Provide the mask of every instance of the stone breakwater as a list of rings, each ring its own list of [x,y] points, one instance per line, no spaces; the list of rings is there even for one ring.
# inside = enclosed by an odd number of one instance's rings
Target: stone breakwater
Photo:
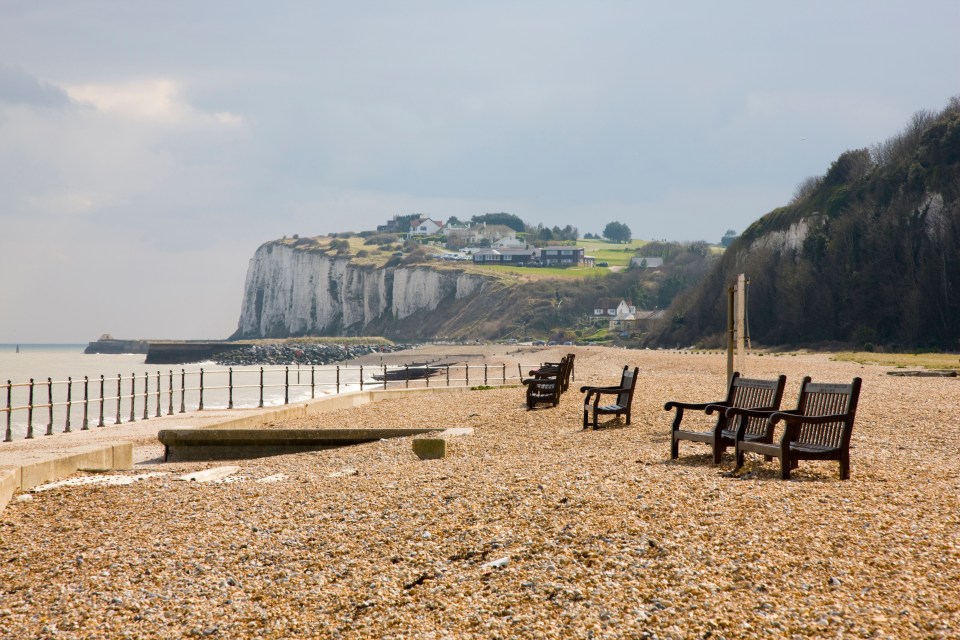
[[[414,345],[393,345],[369,344],[345,345],[301,343],[287,343],[271,345],[245,345],[236,349],[219,353],[213,358],[216,363],[223,366],[266,365],[328,365],[355,359],[372,354],[386,354],[410,349]]]

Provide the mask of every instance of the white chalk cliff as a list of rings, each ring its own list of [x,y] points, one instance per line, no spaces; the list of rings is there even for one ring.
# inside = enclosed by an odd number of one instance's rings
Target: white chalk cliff
[[[417,318],[419,314],[433,312],[441,306],[477,296],[484,288],[485,278],[455,270],[439,270],[426,265],[414,265],[377,268],[353,265],[348,258],[328,256],[320,252],[297,249],[281,242],[269,242],[258,248],[249,265],[239,323],[234,338],[257,338],[308,335],[364,335],[366,326],[375,325],[382,329],[386,324]]]

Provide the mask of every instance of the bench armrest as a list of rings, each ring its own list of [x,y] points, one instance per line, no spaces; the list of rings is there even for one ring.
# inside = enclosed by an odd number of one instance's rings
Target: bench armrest
[[[668,411],[673,409],[677,409],[681,411],[686,410],[695,410],[702,411],[711,406],[719,407],[726,406],[725,401],[719,401],[703,403],[689,403],[674,401],[668,401],[664,406],[664,410]]]
[[[618,390],[621,388],[617,387],[605,386],[606,387],[585,386],[581,386],[580,392],[584,393],[586,392],[609,391]]]

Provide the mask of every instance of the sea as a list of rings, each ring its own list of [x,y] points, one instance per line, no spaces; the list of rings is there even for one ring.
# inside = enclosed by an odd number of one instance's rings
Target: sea
[[[0,441],[81,429],[85,425],[95,427],[102,422],[107,425],[182,412],[204,409],[250,408],[260,406],[262,381],[262,406],[278,406],[360,388],[362,376],[364,388],[380,386],[371,376],[379,372],[376,368],[347,365],[267,367],[247,366],[224,367],[211,362],[176,365],[146,365],[145,354],[84,354],[87,344],[0,344]]]

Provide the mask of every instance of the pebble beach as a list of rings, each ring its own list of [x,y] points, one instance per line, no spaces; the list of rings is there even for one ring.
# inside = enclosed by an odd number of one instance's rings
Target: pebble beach
[[[783,407],[793,407],[804,374],[827,383],[864,379],[851,452],[851,479],[839,481],[837,462],[801,462],[791,481],[781,481],[778,463],[750,455],[742,472],[734,476],[732,451],[714,466],[707,446],[683,442],[676,461],[669,457],[671,414],[662,409],[667,400],[707,402],[724,396],[726,360],[724,354],[575,347],[522,355],[523,362],[576,353],[575,379],[559,406],[527,411],[519,386],[397,398],[268,426],[276,428],[414,427],[471,428],[473,433],[447,436],[446,458],[420,461],[407,437],[318,452],[225,462],[165,463],[142,453],[125,484],[66,484],[13,501],[0,516],[0,638],[836,638],[960,638],[960,382],[958,378],[889,376],[889,367],[834,361],[829,354],[751,354],[746,359],[744,375],[761,378],[788,375]],[[601,430],[582,430],[582,385],[614,385],[624,364],[641,368],[631,424],[611,420]],[[240,467],[220,482],[182,482],[178,475],[228,465]],[[486,353],[489,362],[517,362],[502,351]],[[158,444],[146,438],[137,446],[154,451]]]

